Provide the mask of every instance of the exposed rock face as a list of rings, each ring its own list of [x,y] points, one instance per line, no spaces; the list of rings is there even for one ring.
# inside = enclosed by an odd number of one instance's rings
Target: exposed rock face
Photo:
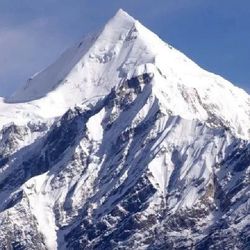
[[[195,88],[173,81],[170,75],[166,76],[158,67],[157,62],[131,66],[128,59],[120,69],[118,82],[115,76],[107,91],[102,90],[102,96],[85,100],[70,107],[62,116],[50,117],[40,117],[38,121],[32,120],[21,125],[16,123],[4,126],[1,131],[0,140],[0,227],[0,249],[176,249],[249,249],[249,216],[250,144],[247,135],[248,128],[240,128],[238,121],[230,120],[219,100],[215,100]],[[131,29],[132,18],[119,11],[125,33],[119,35],[120,47],[132,46],[139,39],[145,38],[134,25]],[[112,50],[89,56],[89,60],[104,64],[111,62],[117,55],[117,51]],[[231,86],[227,87],[236,95],[239,90]],[[113,26],[120,31],[116,16]],[[247,94],[242,92],[243,99],[248,100]],[[250,110],[249,103],[244,106],[244,110]],[[37,81],[43,80],[44,71]],[[211,84],[218,87],[211,77]],[[240,121],[246,121],[246,117],[240,117]],[[190,113],[184,115],[182,108]],[[19,93],[20,99],[25,97]],[[107,73],[109,81],[111,76]]]

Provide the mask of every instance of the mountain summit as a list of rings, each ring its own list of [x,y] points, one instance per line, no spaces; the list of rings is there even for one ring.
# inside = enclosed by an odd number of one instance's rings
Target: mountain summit
[[[248,139],[250,135],[250,102],[248,94],[220,77],[210,73],[202,69],[184,55],[164,42],[157,36],[122,10],[119,10],[115,16],[107,23],[101,31],[85,38],[67,51],[53,64],[43,71],[30,78],[25,86],[15,93],[7,102],[16,103],[25,103],[33,101],[36,108],[34,113],[43,116],[56,116],[61,115],[69,108],[90,100],[98,100],[108,94],[112,88],[125,79],[129,78],[145,65],[149,65],[150,70],[154,72],[160,99],[162,100],[162,104],[174,114],[189,119],[197,118],[203,120],[210,120],[211,116],[233,131],[235,135]],[[50,108],[49,114],[44,110],[45,106]]]
[[[249,244],[249,231],[250,101],[249,95],[221,77],[206,71],[157,36],[124,11],[120,10],[99,32],[88,36],[68,50],[52,65],[29,79],[26,85],[7,100],[0,100],[0,211],[0,249],[193,249],[246,249]]]
[[[73,102],[78,103],[83,99],[90,98],[96,95],[94,92],[98,90],[107,94],[114,85],[116,83],[112,83],[105,81],[96,87],[97,83],[102,80],[102,75],[111,67],[110,73],[113,77],[117,76],[117,60],[125,61],[125,58],[120,59],[124,43],[125,37],[130,30],[135,25],[136,21],[122,10],[119,10],[115,16],[108,22],[100,32],[88,36],[68,50],[53,64],[43,71],[30,78],[25,86],[15,93],[10,99],[10,101],[15,102],[31,101],[36,99],[43,98],[48,95],[55,95],[55,92],[63,92],[59,94],[65,95],[64,91],[73,90],[68,93],[68,99],[72,99],[72,96],[79,98]],[[124,53],[123,58],[128,51],[124,51]]]

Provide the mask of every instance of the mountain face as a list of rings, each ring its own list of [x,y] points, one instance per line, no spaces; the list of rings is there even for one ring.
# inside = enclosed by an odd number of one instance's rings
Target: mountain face
[[[63,54],[54,64],[29,79],[26,85],[7,100],[0,100],[0,249],[167,249],[249,249],[250,241],[250,185],[250,96],[221,77],[205,71],[181,53],[166,43],[120,9],[101,31],[85,38]]]

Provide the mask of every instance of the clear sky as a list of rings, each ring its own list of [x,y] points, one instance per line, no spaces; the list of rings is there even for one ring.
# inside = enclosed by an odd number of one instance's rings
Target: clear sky
[[[27,78],[36,72],[41,70],[51,63],[68,47],[88,33],[99,29],[120,8],[122,8],[157,34],[164,40],[183,52],[200,65],[208,70],[221,75],[235,84],[250,92],[250,0],[154,0],[74,0],[44,0],[40,1],[28,0],[0,0],[0,96],[8,96],[17,88],[24,84]]]

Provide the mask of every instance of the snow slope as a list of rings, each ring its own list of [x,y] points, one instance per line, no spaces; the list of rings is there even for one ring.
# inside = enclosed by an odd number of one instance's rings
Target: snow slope
[[[60,116],[69,108],[90,100],[95,102],[108,93],[111,89],[125,78],[129,78],[137,68],[149,63],[152,64],[153,70],[159,72],[158,83],[165,104],[175,114],[190,119],[197,118],[205,121],[211,116],[218,118],[224,125],[229,127],[236,135],[248,139],[250,135],[250,100],[247,93],[220,77],[202,69],[184,55],[164,42],[157,36],[120,9],[115,16],[109,21],[99,33],[87,37],[67,51],[53,64],[43,71],[30,78],[25,86],[18,91],[10,98],[0,105],[0,113],[8,117],[5,111],[10,109],[12,114],[21,112],[24,117],[28,114],[47,118]]]

